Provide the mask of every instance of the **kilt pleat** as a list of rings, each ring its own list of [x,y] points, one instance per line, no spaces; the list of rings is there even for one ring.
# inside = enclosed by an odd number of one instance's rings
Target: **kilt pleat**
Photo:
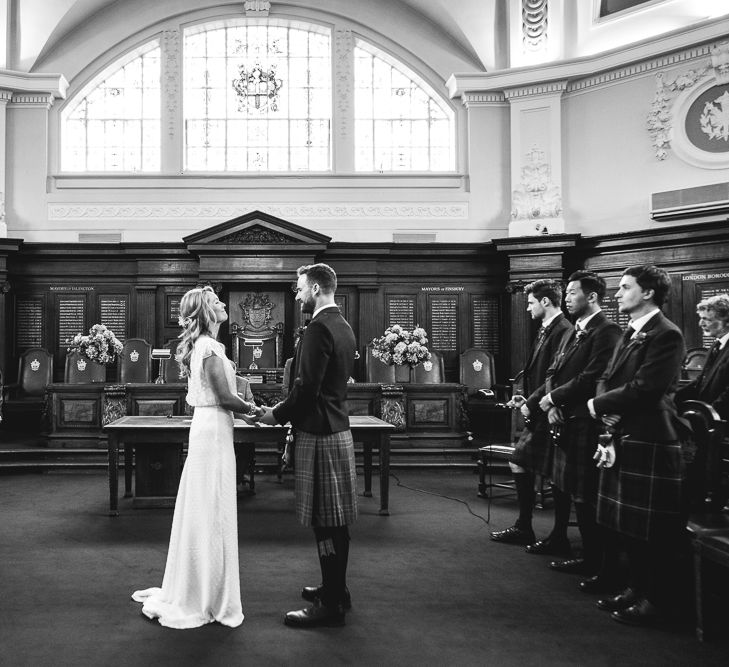
[[[561,490],[572,495],[576,502],[595,504],[596,500],[599,472],[592,457],[596,449],[597,441],[597,424],[591,419],[576,418],[568,420],[562,425],[560,436],[554,444],[553,453],[552,482]]]
[[[546,418],[539,418],[534,430],[524,429],[515,445],[514,451],[510,459],[511,462],[548,479],[552,472],[552,454],[553,448]]]
[[[686,520],[682,502],[683,482],[683,464],[680,444],[676,442],[663,443],[647,442],[624,437],[616,450],[616,464],[611,468],[601,470],[598,491],[597,516],[598,523],[623,534],[643,540],[650,540],[667,532],[680,531]]]
[[[331,434],[312,434],[298,430],[295,437],[295,492],[296,514],[300,523],[305,526],[319,526],[332,527],[348,525],[356,520],[358,512],[356,482],[356,472],[353,439],[349,430]]]

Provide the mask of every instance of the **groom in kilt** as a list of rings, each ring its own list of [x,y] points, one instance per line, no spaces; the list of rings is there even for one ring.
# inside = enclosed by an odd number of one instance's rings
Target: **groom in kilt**
[[[265,424],[283,424],[290,421],[295,430],[294,451],[296,516],[302,525],[313,528],[317,544],[322,580],[321,586],[303,588],[301,597],[314,603],[312,607],[286,613],[285,623],[291,627],[344,626],[345,612],[351,605],[346,579],[350,537],[347,527],[357,519],[356,474],[353,441],[350,429],[347,405],[347,381],[352,374],[356,348],[355,335],[334,302],[337,281],[335,272],[327,264],[319,264],[299,267],[295,299],[301,302],[303,312],[313,315],[297,346],[292,371],[293,382],[285,400],[266,412],[259,421]]]
[[[602,435],[595,457],[601,470],[597,506],[597,522],[618,534],[627,555],[629,567],[629,587],[617,595],[598,601],[598,608],[612,612],[613,620],[632,625],[646,625],[656,621],[662,607],[675,606],[678,595],[675,584],[675,556],[682,542],[686,518],[683,505],[683,462],[680,441],[686,434],[685,426],[677,416],[673,398],[685,349],[682,331],[660,312],[670,290],[670,278],[666,271],[652,265],[639,265],[625,269],[616,296],[620,312],[630,315],[630,322],[597,387],[596,397],[587,402],[590,413],[612,431],[612,437]]]

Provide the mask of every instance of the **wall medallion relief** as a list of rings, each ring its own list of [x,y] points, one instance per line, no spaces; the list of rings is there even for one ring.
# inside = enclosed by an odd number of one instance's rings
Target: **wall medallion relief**
[[[729,164],[729,43],[722,43],[711,50],[711,61],[702,66],[669,76],[660,71],[656,76],[656,92],[647,120],[647,125],[657,160],[666,160],[670,148],[685,162],[704,168],[727,168]]]

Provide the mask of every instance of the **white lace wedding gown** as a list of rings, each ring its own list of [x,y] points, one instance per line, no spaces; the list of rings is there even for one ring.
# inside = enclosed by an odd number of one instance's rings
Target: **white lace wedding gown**
[[[162,587],[137,591],[131,596],[136,602],[143,602],[142,611],[147,617],[159,619],[161,625],[173,628],[193,628],[215,621],[234,628],[244,620],[240,592],[237,528],[236,471],[233,443],[233,414],[215,404],[215,397],[205,380],[202,360],[214,353],[225,361],[226,377],[232,392],[236,392],[235,373],[222,344],[207,336],[201,336],[195,343],[192,353],[187,402],[195,408],[190,430],[188,454],[181,477],[174,513],[170,541]]]

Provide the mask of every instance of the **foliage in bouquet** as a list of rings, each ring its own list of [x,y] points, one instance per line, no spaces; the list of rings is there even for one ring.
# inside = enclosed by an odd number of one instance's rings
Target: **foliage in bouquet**
[[[114,363],[117,357],[121,354],[123,347],[122,343],[118,340],[112,331],[102,324],[95,324],[90,329],[88,335],[76,334],[73,339],[66,340],[68,352],[78,352],[89,359],[103,365],[109,365]]]
[[[383,336],[373,339],[372,344],[373,356],[388,365],[402,365],[407,364],[413,368],[420,363],[431,359],[431,354],[426,345],[428,340],[426,331],[417,325],[411,332],[398,325],[393,325],[385,330]]]

